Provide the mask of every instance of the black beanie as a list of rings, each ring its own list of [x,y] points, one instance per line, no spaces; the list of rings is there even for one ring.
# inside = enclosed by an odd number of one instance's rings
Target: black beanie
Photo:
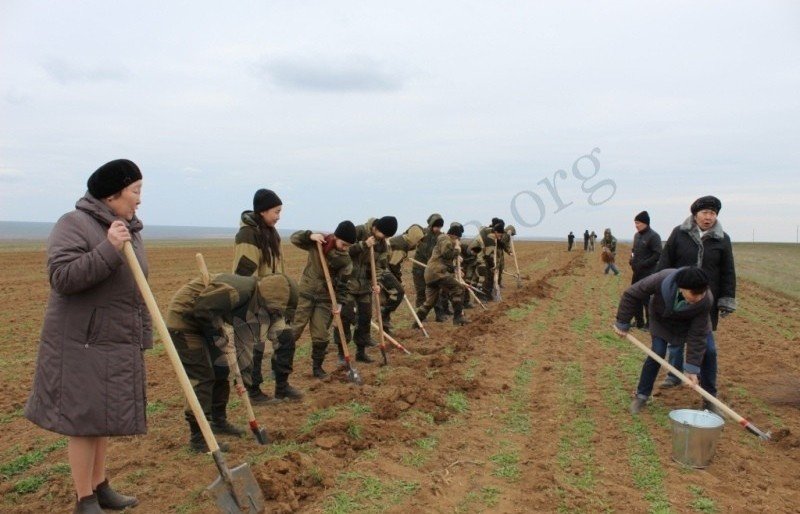
[[[703,269],[693,266],[689,266],[680,269],[676,274],[676,283],[679,288],[688,289],[694,291],[705,290],[709,284],[709,277]]]
[[[357,236],[356,229],[353,223],[348,220],[340,222],[334,233],[334,236],[350,244],[355,244]]]
[[[274,191],[267,189],[260,189],[254,194],[253,205],[253,209],[255,213],[259,213],[281,205],[283,203]]]
[[[696,215],[699,211],[708,209],[713,211],[718,214],[721,209],[721,201],[717,198],[713,196],[705,196],[699,198],[691,205],[690,210],[692,215]]]
[[[391,237],[395,235],[397,231],[398,226],[398,222],[396,218],[392,216],[385,216],[378,219],[374,222],[373,226],[378,230],[386,237]]]
[[[650,217],[648,212],[647,211],[643,211],[636,215],[636,216],[633,221],[638,221],[643,223],[647,225],[650,225]]]
[[[492,228],[492,232],[499,233],[504,233],[505,227],[504,220],[500,219],[495,223],[493,224]]]
[[[90,194],[97,199],[101,199],[109,197],[122,190],[134,182],[142,179],[141,173],[137,165],[131,161],[126,159],[119,159],[108,162],[92,173],[87,182],[87,187]]]
[[[496,217],[493,217],[491,221],[491,226],[493,226],[497,224],[497,223],[501,221],[501,219]]]
[[[453,235],[459,238],[461,238],[463,234],[464,230],[463,226],[459,223],[455,222],[452,222],[447,232],[448,235]]]
[[[439,227],[439,228],[443,227],[444,223],[444,221],[442,217],[435,219],[431,225],[432,228]]]

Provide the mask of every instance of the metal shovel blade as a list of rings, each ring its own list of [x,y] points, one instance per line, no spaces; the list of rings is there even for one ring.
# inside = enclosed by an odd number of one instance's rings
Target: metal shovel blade
[[[357,385],[363,385],[363,381],[358,372],[355,368],[351,367],[350,366],[348,373],[348,378],[349,380]]]
[[[255,420],[249,423],[250,429],[258,443],[262,445],[266,445],[269,444],[269,438],[265,428],[259,426]]]
[[[215,498],[217,504],[221,511],[227,514],[259,514],[264,511],[265,505],[263,494],[248,464],[244,463],[230,470],[231,484],[227,484],[222,476],[218,476],[215,480],[207,489]]]

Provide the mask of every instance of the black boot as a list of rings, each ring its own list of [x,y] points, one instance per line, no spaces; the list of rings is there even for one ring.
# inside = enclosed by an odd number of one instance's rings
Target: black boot
[[[299,401],[304,397],[301,391],[288,384],[288,375],[284,375],[276,375],[275,400]]]
[[[391,311],[385,308],[381,308],[381,313],[383,329],[387,334],[392,335]]]
[[[328,375],[322,367],[323,359],[313,359],[312,371],[313,377],[320,379],[324,379],[328,377]]]
[[[138,501],[135,497],[123,495],[115,491],[109,484],[107,478],[97,486],[94,492],[97,498],[98,503],[101,508],[115,510],[122,510],[128,507],[132,507],[138,505]]]
[[[468,322],[463,314],[463,310],[462,305],[454,305],[454,312],[453,325],[458,326],[462,326],[467,324]]]
[[[435,306],[437,307],[434,307],[435,315],[435,321],[438,322],[443,322],[447,320],[448,319],[441,308],[439,306]]]
[[[423,307],[420,307],[416,309],[416,311],[417,317],[421,320],[419,321],[424,321],[426,318],[428,314],[429,310],[428,310]],[[415,326],[417,326],[416,323]]]
[[[357,350],[356,357],[356,361],[366,363],[373,363],[375,359],[373,359],[368,356],[364,347],[359,346]]]
[[[103,511],[98,502],[97,496],[93,493],[92,495],[81,498],[77,500],[73,514],[103,514]]]
[[[190,429],[190,434],[189,449],[194,452],[199,453],[208,453],[210,450],[196,421],[192,419],[188,421]],[[218,446],[220,447],[220,451],[225,452],[229,451],[229,446],[223,442],[218,442]]]
[[[266,405],[270,400],[269,395],[263,393],[260,387],[256,386],[257,387],[248,387],[247,390],[248,397],[252,405]]]
[[[226,417],[221,417],[217,418],[213,418],[211,422],[211,427],[214,434],[221,435],[221,434],[234,436],[239,437],[243,435],[245,431],[234,425],[229,422]]]

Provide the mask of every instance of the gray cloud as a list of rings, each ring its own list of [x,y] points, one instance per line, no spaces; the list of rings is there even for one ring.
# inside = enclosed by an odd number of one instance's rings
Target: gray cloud
[[[72,63],[56,58],[50,58],[42,63],[42,67],[51,78],[60,84],[65,85],[71,82],[91,82],[114,81],[125,81],[129,76],[128,71],[120,67],[102,65],[94,66],[83,66]]]
[[[258,67],[257,75],[267,79],[279,86],[288,89],[323,92],[327,91],[332,92],[373,91],[379,92],[396,91],[402,89],[404,82],[402,74],[388,70],[384,64],[368,57],[360,56],[350,56],[341,59],[311,58],[300,58],[268,60]]]

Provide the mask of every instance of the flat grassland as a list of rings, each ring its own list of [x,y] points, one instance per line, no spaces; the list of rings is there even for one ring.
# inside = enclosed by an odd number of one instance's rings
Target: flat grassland
[[[365,383],[361,388],[349,383],[330,353],[325,366],[333,375],[322,382],[311,378],[308,333],[299,340],[292,383],[306,392],[304,401],[256,407],[256,415],[274,442],[259,447],[250,434],[230,441],[229,465],[249,462],[266,497],[268,512],[425,512],[458,513],[497,512],[796,512],[800,503],[800,292],[798,248],[790,245],[736,245],[739,311],[721,322],[718,334],[720,398],[774,437],[764,444],[730,421],[723,432],[712,464],[704,470],[693,470],[672,461],[670,410],[700,407],[700,397],[685,389],[659,391],[642,414],[633,418],[627,410],[644,355],[609,330],[620,295],[631,279],[627,268],[620,277],[603,275],[598,253],[565,252],[561,243],[519,242],[517,249],[523,279],[519,288],[513,276],[504,276],[503,301],[468,311],[469,326],[428,322],[429,339],[410,327],[411,317],[403,305],[394,317],[396,336],[413,354],[389,351],[389,365],[357,364]],[[43,245],[0,246],[0,430],[0,511],[20,513],[65,512],[72,508],[73,496],[63,437],[38,429],[21,416],[30,387],[48,289]],[[107,470],[116,488],[141,498],[135,513],[198,513],[217,511],[204,491],[218,473],[210,457],[187,452],[188,431],[183,418],[183,400],[161,343],[147,353],[149,435],[112,439]],[[163,313],[173,292],[196,274],[194,254],[202,251],[212,273],[230,270],[231,242],[149,242],[150,282]],[[298,278],[307,255],[286,244],[287,272]],[[243,426],[246,420],[240,400],[232,399],[229,416]],[[408,268],[403,282],[414,299]],[[648,334],[634,330],[634,335],[648,343]],[[506,270],[513,270],[513,259],[506,258]]]

